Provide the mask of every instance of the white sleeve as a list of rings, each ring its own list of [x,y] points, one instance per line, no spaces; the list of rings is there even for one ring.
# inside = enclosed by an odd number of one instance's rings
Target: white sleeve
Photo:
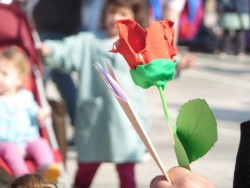
[[[183,9],[186,2],[186,0],[162,0],[162,3],[168,7],[177,11],[181,12]]]

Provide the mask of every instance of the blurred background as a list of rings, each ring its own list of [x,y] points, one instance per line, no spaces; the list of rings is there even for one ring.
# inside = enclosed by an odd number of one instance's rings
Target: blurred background
[[[191,53],[195,55],[195,64],[190,68],[181,70],[175,79],[169,83],[164,91],[172,120],[174,123],[182,105],[190,99],[199,98],[205,99],[214,113],[218,124],[218,141],[211,150],[203,157],[192,163],[191,167],[193,171],[201,174],[209,179],[219,188],[227,188],[232,187],[236,156],[240,137],[240,123],[250,119],[250,54],[249,9],[241,18],[241,13],[238,14],[238,29],[228,27],[227,17],[228,9],[223,7],[223,1],[215,0],[186,1],[186,6],[182,12],[180,19],[178,46],[179,54]],[[100,12],[104,1],[78,0],[71,1],[67,0],[16,0],[17,4],[26,12],[32,28],[37,31],[36,40],[55,39],[76,34],[81,31],[93,31],[98,28]],[[166,169],[178,165],[170,138],[159,94],[156,88],[151,88],[147,90],[149,113],[151,121],[151,130],[150,137],[160,157],[165,165]],[[58,115],[66,121],[58,127],[66,126],[66,130],[57,134],[66,134],[67,146],[62,146],[65,153],[65,165],[70,184],[73,183],[77,165],[77,155],[73,141],[74,133],[74,128],[69,109],[62,112],[58,110]],[[161,172],[148,153],[143,162],[137,166],[136,173],[138,188],[148,188],[151,179]],[[93,183],[92,188],[118,188],[118,178],[113,165],[104,163],[98,171]],[[45,87],[48,99],[59,102],[64,98],[58,89],[57,83],[49,77]],[[157,6],[153,6],[153,1],[148,1],[151,15],[150,20],[157,20]],[[73,82],[77,85],[77,73],[72,73]],[[0,3],[10,3],[6,0],[0,0]]]

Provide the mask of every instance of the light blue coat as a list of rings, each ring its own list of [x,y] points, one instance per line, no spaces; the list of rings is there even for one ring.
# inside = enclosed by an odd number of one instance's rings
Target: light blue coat
[[[34,99],[33,95],[30,91],[25,89],[21,89],[11,98],[3,96],[0,96],[0,142],[7,142],[14,143],[21,147],[25,147],[28,143],[39,138],[40,138],[39,129],[39,125],[37,121],[38,105]]]
[[[74,36],[68,37],[61,41],[47,41],[46,44],[53,50],[50,56],[45,58],[45,62],[49,67],[59,69],[65,72],[69,72],[74,70],[78,72],[79,79],[77,105],[76,110],[75,137],[79,160],[81,162],[113,162],[117,163],[130,162],[135,162],[141,160],[146,150],[142,142],[133,128],[116,99],[97,72],[93,65],[94,63],[99,62],[103,65],[104,62],[108,62],[111,66],[119,78],[133,105],[140,119],[146,130],[148,129],[147,109],[145,105],[145,91],[134,84],[129,73],[129,67],[122,56],[119,54],[115,54],[110,52],[112,45],[115,41],[106,37],[103,33],[94,34],[92,33],[83,32]]]

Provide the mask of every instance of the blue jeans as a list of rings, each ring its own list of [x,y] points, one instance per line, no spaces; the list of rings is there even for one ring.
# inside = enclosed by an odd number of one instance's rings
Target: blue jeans
[[[64,73],[61,72],[55,69],[51,70],[45,68],[44,69],[44,77],[45,83],[50,77],[55,84],[58,90],[66,104],[67,109],[70,119],[72,125],[74,125],[74,116],[76,104],[76,100],[77,90],[75,84],[72,79],[71,75]],[[42,40],[51,39],[61,39],[67,36],[64,34],[59,32],[51,31],[40,31],[39,34]]]

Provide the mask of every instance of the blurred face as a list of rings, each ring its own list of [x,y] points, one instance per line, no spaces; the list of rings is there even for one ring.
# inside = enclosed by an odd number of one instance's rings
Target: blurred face
[[[15,94],[16,92],[21,86],[23,82],[23,80],[16,68],[8,62],[9,61],[3,58],[0,58],[0,95],[4,95],[5,96]]]
[[[112,5],[114,4],[111,4],[107,7],[105,20],[104,24],[106,29],[107,34],[112,37],[117,36],[119,33],[119,31],[115,23],[116,23],[117,20],[132,18],[134,18],[134,14],[130,7],[118,6]]]

